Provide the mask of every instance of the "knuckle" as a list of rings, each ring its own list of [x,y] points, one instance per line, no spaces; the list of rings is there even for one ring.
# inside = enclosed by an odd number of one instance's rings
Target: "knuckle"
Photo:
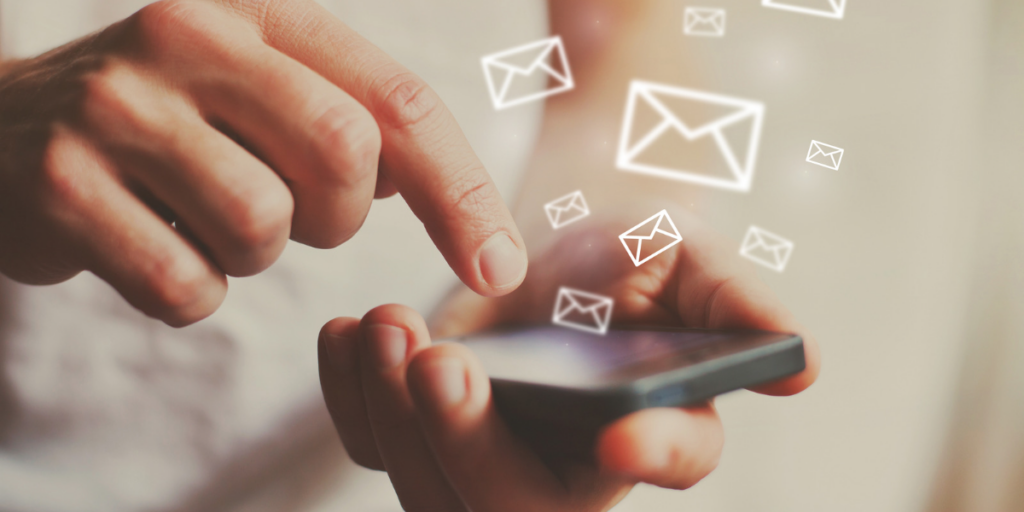
[[[443,188],[447,195],[442,202],[443,214],[450,218],[454,217],[483,220],[483,216],[492,210],[490,206],[498,194],[496,187],[482,172],[464,172],[458,174],[449,186]]]
[[[289,192],[275,188],[263,190],[238,199],[238,204],[232,208],[234,214],[231,220],[237,244],[245,251],[257,251],[277,245],[288,237],[295,202]]]
[[[56,205],[70,206],[77,203],[83,191],[80,174],[73,166],[67,164],[65,156],[66,149],[70,141],[64,136],[56,134],[47,144],[43,151],[40,166],[40,175],[43,181],[43,188]]]
[[[149,49],[159,52],[176,48],[180,42],[194,34],[197,28],[203,26],[202,21],[207,8],[206,4],[193,0],[161,0],[150,4],[138,11],[131,19],[143,41]]]
[[[328,165],[327,176],[323,177],[326,182],[343,186],[354,186],[375,177],[382,144],[382,140],[379,128],[371,115],[359,105],[340,105],[328,109],[314,122],[313,132],[318,139],[317,143],[323,149],[325,154],[337,159],[337,165]]]
[[[150,296],[163,317],[181,320],[193,314],[194,306],[202,302],[211,285],[209,272],[203,264],[190,258],[184,258],[173,255],[164,255],[152,261],[147,273],[147,286]]]
[[[146,112],[133,93],[135,89],[131,73],[126,66],[112,62],[107,62],[99,69],[83,77],[83,112],[86,120],[91,126],[104,127],[114,123],[120,125],[127,122],[134,128],[146,126]]]
[[[377,106],[382,118],[390,128],[406,131],[413,130],[438,120],[444,109],[441,99],[421,78],[408,71],[401,71],[388,78],[379,89],[382,93]]]

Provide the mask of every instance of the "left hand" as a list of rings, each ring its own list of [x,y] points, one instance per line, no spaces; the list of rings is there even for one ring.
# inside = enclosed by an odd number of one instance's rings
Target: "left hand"
[[[598,438],[595,465],[546,461],[510,431],[494,408],[488,378],[475,357],[463,345],[445,344],[432,347],[426,323],[418,313],[404,306],[388,305],[371,310],[362,320],[340,317],[324,325],[319,340],[321,382],[327,405],[349,455],[363,467],[387,471],[405,510],[471,510],[477,512],[564,511],[605,511],[620,501],[638,481],[681,490],[693,485],[715,469],[723,444],[722,425],[712,404],[685,408],[648,409],[629,415],[606,427]],[[821,364],[817,345],[735,252],[687,215],[672,212],[685,241],[636,269],[617,240],[618,227],[567,233],[553,249],[530,266],[533,270],[520,290],[500,299],[485,299],[470,293],[458,294],[441,310],[434,330],[435,336],[451,336],[513,321],[535,321],[548,318],[558,286],[568,285],[616,298],[613,323],[660,323],[705,328],[745,328],[800,333],[804,340],[807,367],[802,373],[756,388],[758,392],[775,395],[797,394],[815,381]]]

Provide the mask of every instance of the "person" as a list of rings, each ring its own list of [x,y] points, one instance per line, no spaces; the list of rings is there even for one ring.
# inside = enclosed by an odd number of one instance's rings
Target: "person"
[[[966,308],[970,244],[949,244],[972,234],[977,180],[978,142],[961,134],[973,124],[986,70],[985,3],[893,6],[870,0],[849,3],[846,19],[834,22],[749,6],[730,6],[727,39],[697,42],[679,35],[680,7],[672,2],[537,1],[505,6],[487,2],[320,2],[330,11],[275,27],[299,31],[303,42],[331,27],[368,39],[432,87],[463,130],[461,150],[392,169],[387,122],[365,96],[318,72],[334,58],[359,65],[345,39],[328,38],[300,59],[224,5],[296,5],[300,2],[183,3],[162,20],[175,26],[185,66],[154,58],[151,32],[131,28],[166,2],[87,40],[37,58],[51,48],[123,18],[150,2],[138,0],[0,2],[3,54],[24,59],[3,64],[0,259],[15,278],[49,283],[84,268],[108,277],[147,312],[176,324],[197,320],[226,296],[212,316],[178,331],[144,318],[109,286],[86,272],[58,286],[35,288],[5,280],[0,287],[5,381],[0,394],[0,497],[13,510],[231,509],[265,489],[304,489],[308,458],[279,470],[297,450],[319,451],[322,425],[338,436],[322,411],[325,397],[352,457],[369,467],[389,469],[403,500],[415,504],[428,495],[480,504],[467,479],[493,486],[500,463],[483,464],[450,444],[452,434],[473,442],[489,435],[496,451],[513,445],[488,410],[486,385],[471,357],[429,345],[421,313],[431,312],[429,340],[544,311],[525,297],[545,296],[557,279],[577,279],[636,299],[617,322],[655,312],[680,322],[678,306],[635,286],[655,283],[676,291],[699,291],[677,277],[714,277],[702,256],[713,253],[742,290],[764,290],[685,209],[728,234],[752,221],[785,227],[800,244],[787,275],[765,279],[829,344],[835,370],[809,393],[784,403],[729,397],[718,402],[724,425],[709,410],[665,411],[664,424],[692,427],[630,438],[629,426],[650,427],[645,415],[611,429],[601,447],[602,460],[619,471],[613,476],[577,471],[580,494],[540,491],[568,474],[545,467],[537,479],[507,478],[499,492],[537,496],[539,509],[575,498],[608,505],[637,479],[680,488],[707,472],[719,452],[683,449],[726,428],[730,443],[716,476],[678,501],[705,510],[749,509],[753,505],[809,511],[840,504],[861,509],[901,509],[923,496],[942,429],[943,393],[965,337],[956,312]],[[445,202],[415,201],[420,187],[374,204],[363,222],[370,185],[345,182],[312,189],[359,187],[363,204],[337,225],[300,221],[302,180],[288,181],[277,149],[319,170],[316,153],[287,138],[303,130],[263,118],[240,124],[268,132],[250,133],[202,107],[244,104],[237,112],[258,116],[287,102],[263,82],[251,96],[225,93],[209,104],[199,101],[202,91],[168,77],[236,77],[229,67],[194,64],[259,49],[284,55],[352,98],[363,122],[379,131],[383,177],[454,155],[477,159],[513,212],[516,226],[502,226],[531,259],[518,291],[491,289],[475,257],[489,233],[470,238],[481,245],[445,252],[470,289],[445,297],[452,276],[416,216]],[[694,85],[765,100],[769,118],[752,195],[714,195],[614,171],[614,147],[627,82],[634,77]],[[185,151],[139,127],[165,129],[166,118],[130,118],[128,128],[96,113],[191,114],[194,124],[254,170],[231,185],[275,187],[293,211],[285,237],[327,247],[360,230],[339,248],[323,252],[288,243],[276,263],[257,276],[236,279],[274,261],[274,246],[236,254],[226,242],[236,235],[237,219],[198,223],[181,214],[182,205],[218,208],[231,204],[202,187],[177,188],[139,179],[180,178],[198,140],[179,141]],[[564,36],[578,88],[548,101],[496,114],[490,106],[479,70],[479,56],[553,33]],[[185,254],[211,285],[193,309],[133,288],[124,273],[154,268],[112,265],[144,244],[76,230],[92,219],[151,225],[170,246],[149,255]],[[657,263],[677,276],[610,265],[595,283],[583,263],[608,263],[600,243],[619,221],[670,206],[689,242]],[[82,197],[94,209],[47,218],[46,231],[26,230],[34,204],[33,160],[44,154],[38,135],[56,133],[72,163],[89,162],[94,173],[58,173],[69,191],[116,193]],[[950,495],[982,502],[994,479],[958,479],[959,462],[1007,466],[998,435],[990,441],[957,444],[944,487]],[[595,211],[610,212],[573,233],[546,231],[540,205],[558,192],[584,187]],[[466,400],[432,416],[431,364],[467,372]],[[648,453],[640,441],[659,441],[700,463],[692,471],[643,474],[644,462],[615,456]],[[847,147],[842,171],[823,173],[801,166],[810,137]],[[410,435],[379,443],[373,430],[387,414],[423,423],[397,422]],[[202,46],[234,32],[258,34],[226,54]],[[502,477],[536,462],[536,454],[516,448]],[[373,373],[358,360],[391,355],[399,367]],[[388,332],[406,336],[406,353],[386,351]],[[319,338],[324,395],[317,382],[312,339]],[[978,292],[988,313],[1001,310],[994,295]],[[346,492],[336,503],[360,509],[358,496]],[[83,258],[82,248],[107,249],[104,258]],[[120,42],[113,67],[96,67]],[[138,215],[103,215],[130,203]],[[992,412],[993,431],[1014,422]],[[963,454],[984,443],[987,455],[976,459]],[[84,110],[99,95],[110,109]],[[913,43],[894,26],[916,26]],[[298,71],[268,77],[280,80],[313,75]],[[418,457],[395,457],[407,441]],[[303,229],[337,234],[313,241]],[[360,482],[366,473],[346,471],[347,482]],[[757,319],[790,319],[757,309]],[[774,298],[752,303],[775,312]],[[411,482],[409,472],[428,475],[429,481]],[[974,411],[976,395],[962,398]]]
[[[279,259],[289,239],[316,248],[333,248],[351,239],[363,224],[372,200],[400,193],[452,270],[475,295],[495,297],[517,289],[527,274],[526,244],[489,175],[440,97],[425,82],[315,3],[305,0],[267,2],[162,0],[101,31],[36,58],[6,62],[0,80],[4,168],[0,176],[0,272],[26,284],[57,284],[87,270],[104,281],[137,310],[172,327],[190,326],[213,314],[226,298],[228,278],[257,275]],[[493,413],[484,375],[469,354],[447,347],[427,348],[430,339],[422,319],[409,309],[387,306],[370,311],[360,324],[363,350],[383,371],[352,380],[354,319],[329,322],[321,339],[331,363],[321,367],[328,403],[350,455],[365,466],[388,470],[402,502],[409,511],[437,505],[493,511],[510,505],[508,492],[521,496],[518,508],[561,510],[574,503],[604,510],[638,480],[685,489],[713,469],[721,447],[721,428],[712,407],[644,412],[620,421],[604,435],[599,469],[549,475],[536,455],[518,445]],[[661,320],[697,326],[802,330],[764,287],[689,221],[682,231],[694,241],[641,272],[615,271],[609,285],[631,298],[618,307],[616,321]],[[536,315],[534,311],[485,303],[466,309],[472,298],[459,296],[461,320],[479,326],[503,314]],[[764,390],[788,395],[808,387],[817,373],[817,351],[807,336],[808,370]],[[447,404],[421,432],[412,421],[411,395],[432,407]],[[24,507],[41,506],[52,498],[13,493]],[[144,491],[134,504],[114,496],[114,506],[157,505]],[[404,387],[405,365],[416,357],[411,369],[412,395]],[[526,293],[545,293],[551,282],[534,282]],[[488,455],[491,464],[465,457]],[[560,476],[576,482],[562,489]]]
[[[264,271],[279,257],[288,239],[319,248],[335,247],[351,238],[363,222],[371,200],[401,193],[453,270],[472,291],[485,296],[502,295],[518,287],[526,275],[526,246],[495,186],[444,104],[427,84],[312,2],[204,2],[168,0],[151,4],[123,22],[35,59],[7,64],[3,80],[5,170],[1,268],[8,277],[30,284],[54,284],[87,270],[109,283],[132,307],[171,326],[188,326],[212,314],[226,297],[227,276],[244,277]],[[486,483],[471,473],[459,480],[451,464],[469,469],[480,463],[444,460],[444,451],[434,448],[457,493],[439,482],[444,478],[426,446],[409,442],[423,437],[413,425],[403,382],[406,344],[411,358],[428,342],[425,326],[410,310],[386,307],[369,312],[365,334],[391,382],[363,381],[364,388],[380,387],[382,396],[362,402],[370,417],[389,416],[396,427],[367,432],[362,409],[341,410],[334,416],[349,453],[362,464],[388,470],[406,509],[416,510],[442,502],[482,510],[498,505],[496,487],[510,486],[536,509],[561,509],[582,499],[596,510],[621,497],[633,479],[686,488],[713,468],[722,437],[712,407],[638,414],[606,433],[601,463],[627,476],[608,476],[602,471],[582,477],[583,495],[555,496],[557,477],[539,482],[541,461],[517,446],[490,409],[485,377],[469,356],[446,348],[423,350],[421,397],[456,403],[459,396],[471,396],[463,417],[439,416],[464,423],[437,423],[430,441],[478,439],[471,453],[497,455],[493,470],[513,478]],[[625,320],[680,318],[691,325],[800,329],[771,296],[718,257],[723,253],[693,242],[651,273],[626,276],[611,285],[648,295],[618,309]],[[808,371],[768,390],[792,394],[811,384],[818,369],[813,341],[808,337]],[[324,340],[351,338],[352,321],[343,319],[327,325]],[[334,342],[326,346],[334,371],[345,366],[345,348]],[[354,399],[355,390],[336,385],[329,369],[324,392]],[[697,290],[670,283],[682,273],[692,274]],[[638,283],[642,279],[664,282],[664,292],[655,293]],[[476,311],[471,318],[495,318],[493,312]],[[399,444],[389,447],[385,431]]]

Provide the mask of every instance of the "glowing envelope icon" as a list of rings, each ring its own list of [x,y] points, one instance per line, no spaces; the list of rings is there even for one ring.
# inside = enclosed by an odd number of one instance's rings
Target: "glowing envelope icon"
[[[630,87],[617,156],[617,167],[622,170],[734,191],[746,192],[751,189],[765,111],[763,103],[716,94],[637,80],[633,80]]]
[[[603,296],[566,287],[561,287],[558,292],[553,318],[553,323],[560,326],[602,335],[606,334],[609,328],[613,306],[613,299]]]
[[[637,225],[619,237],[634,263],[637,267],[649,261],[682,241],[682,237],[665,209]]]
[[[537,100],[574,89],[574,84],[563,42],[559,36],[534,42],[483,57],[482,62],[486,79],[495,109],[501,110]],[[537,82],[544,84],[538,88]],[[537,81],[540,76],[543,80]]]
[[[809,15],[835,19],[841,19],[844,17],[847,0],[762,0],[762,5],[766,7]]]

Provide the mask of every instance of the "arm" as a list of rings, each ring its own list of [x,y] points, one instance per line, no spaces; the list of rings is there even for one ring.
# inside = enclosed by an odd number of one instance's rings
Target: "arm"
[[[87,269],[104,279],[142,312],[176,326],[191,324],[215,311],[226,294],[227,276],[248,276],[263,271],[277,259],[289,238],[314,247],[332,248],[349,239],[360,227],[373,199],[401,192],[455,272],[470,288],[493,297],[516,289],[526,272],[525,244],[491,180],[440,98],[420,79],[310,0],[161,0],[97,34],[6,69],[0,77],[0,273],[29,284],[57,284]]]

